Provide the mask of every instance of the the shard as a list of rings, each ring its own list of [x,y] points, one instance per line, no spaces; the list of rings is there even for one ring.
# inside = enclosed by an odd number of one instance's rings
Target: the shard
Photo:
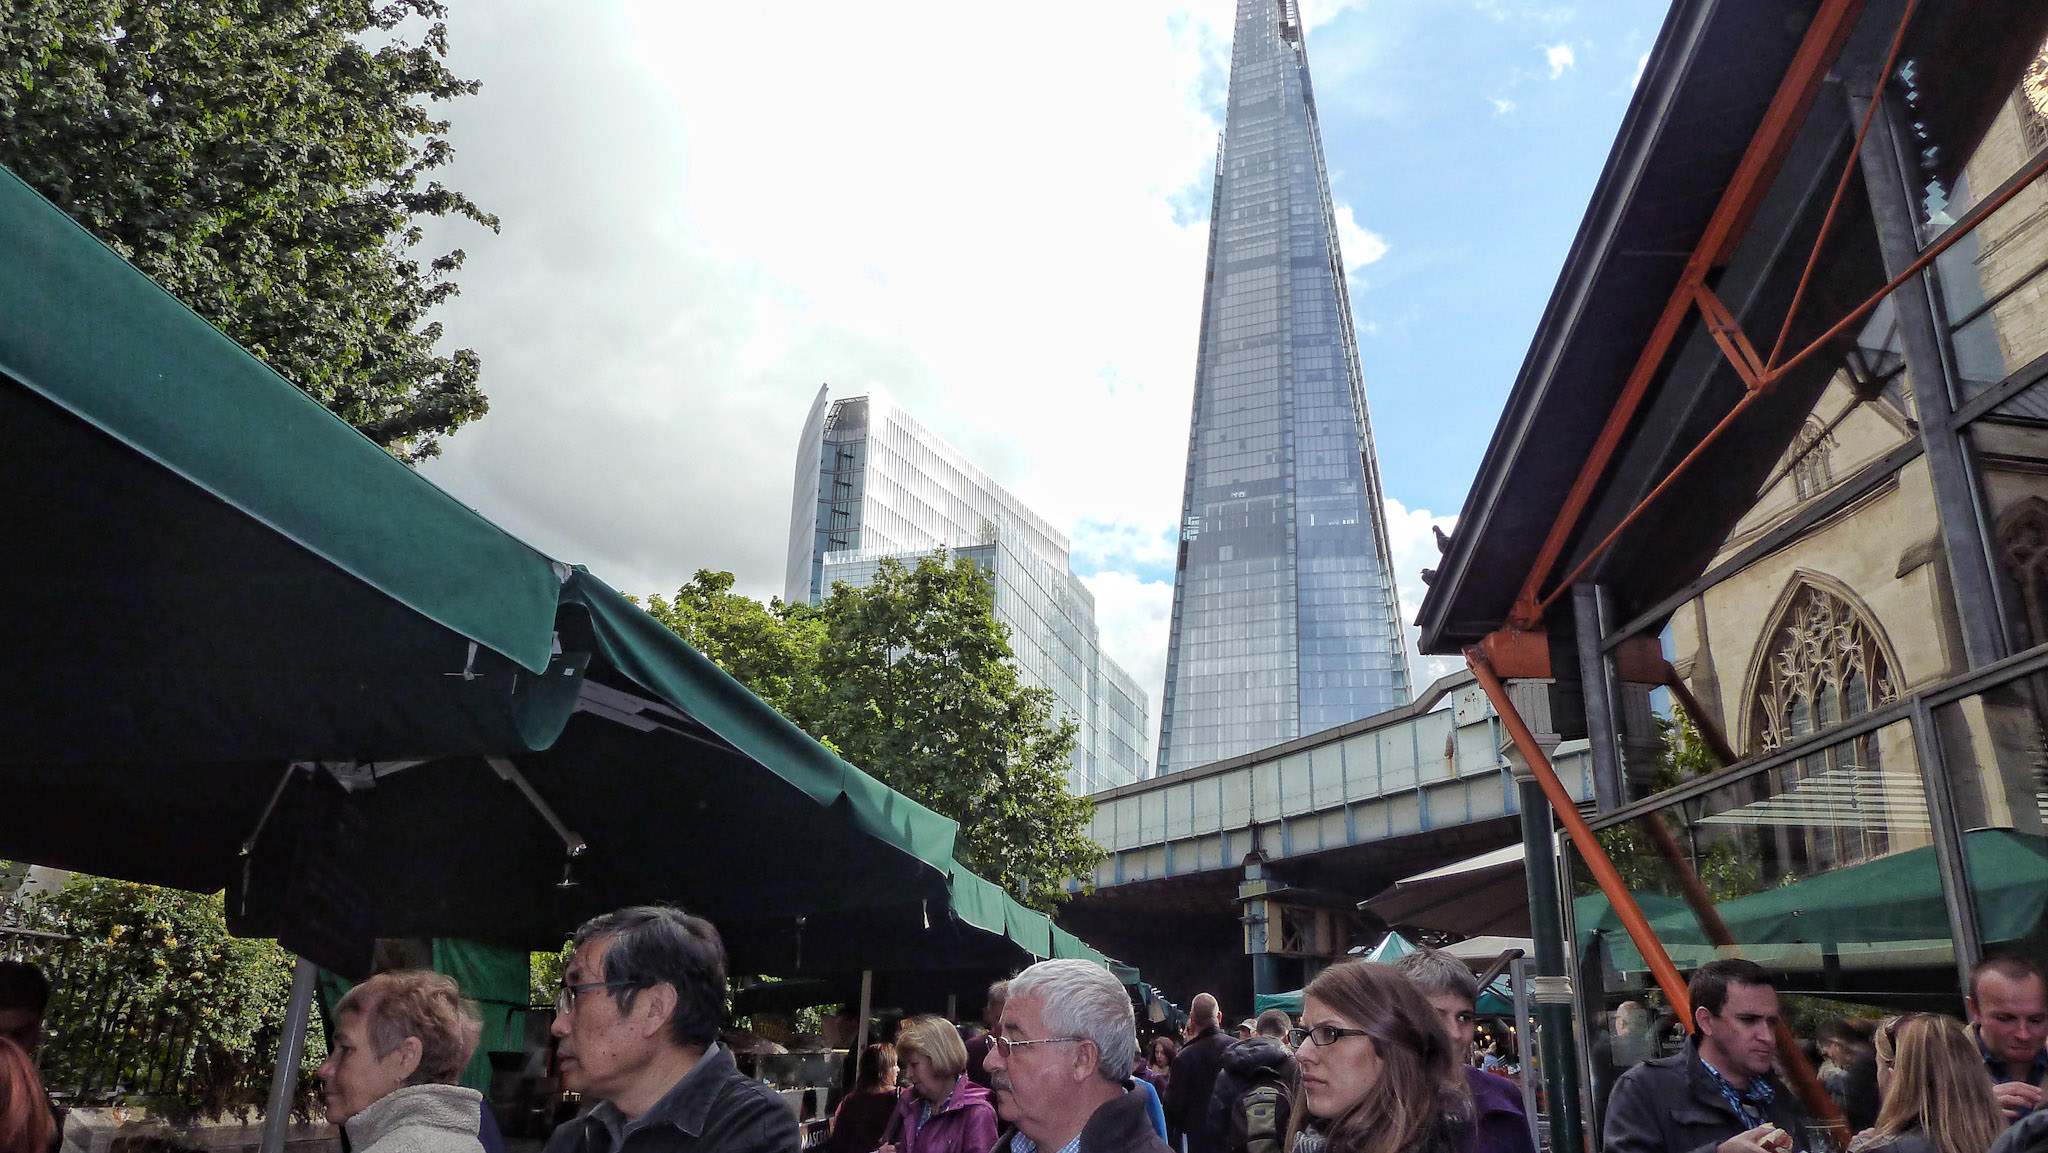
[[[1225,131],[1219,149],[1158,758],[1159,772],[1191,769],[1405,704],[1410,688],[1373,443],[1298,10],[1293,0],[1238,0]]]

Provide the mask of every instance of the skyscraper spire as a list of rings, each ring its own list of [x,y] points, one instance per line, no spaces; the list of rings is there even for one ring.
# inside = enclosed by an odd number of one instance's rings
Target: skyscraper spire
[[[1161,773],[1210,763],[1405,704],[1410,690],[1375,455],[1299,17],[1292,0],[1238,0],[1226,125],[1217,166],[1158,762]]]

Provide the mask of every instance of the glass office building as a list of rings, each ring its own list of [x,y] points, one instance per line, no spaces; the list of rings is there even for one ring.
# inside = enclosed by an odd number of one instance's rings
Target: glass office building
[[[1410,689],[1373,444],[1298,15],[1293,0],[1239,0],[1227,117],[1216,169],[1208,268],[1185,486],[1159,759],[1160,772],[1192,768],[1403,705]]]
[[[1146,748],[1149,701],[1130,676],[1101,650],[1092,594],[1070,570],[1068,539],[880,392],[834,400],[821,388],[800,437],[783,599],[816,603],[838,581],[857,587],[870,583],[885,557],[911,562],[940,548],[975,561],[994,582],[996,616],[1006,625],[1021,677],[1028,684],[1051,691],[1060,709],[1079,725],[1068,783],[1077,794],[1089,794],[1149,776]]]

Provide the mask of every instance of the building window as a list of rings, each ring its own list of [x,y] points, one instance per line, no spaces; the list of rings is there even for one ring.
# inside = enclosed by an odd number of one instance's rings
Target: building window
[[[1760,667],[1753,712],[1752,736],[1758,752],[1775,750],[1897,697],[1897,684],[1881,639],[1873,625],[1844,598],[1803,580],[1786,605],[1767,641],[1770,647]]]
[[[1828,455],[1832,439],[1818,421],[1809,418],[1800,431],[1789,468],[1794,483],[1796,499],[1803,502],[1828,488],[1831,478]]]

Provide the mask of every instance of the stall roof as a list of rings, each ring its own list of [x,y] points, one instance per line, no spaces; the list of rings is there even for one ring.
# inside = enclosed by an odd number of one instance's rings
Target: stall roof
[[[1880,67],[1902,11],[1896,2],[1806,4],[1676,0],[1647,63],[1593,197],[1461,512],[1455,534],[1419,611],[1422,652],[1452,653],[1501,627],[1665,308],[1789,73],[1816,11],[1851,20],[1829,81],[1765,165],[1760,197],[1738,220],[1709,280],[1720,301],[1738,318],[1783,315],[1855,137],[1838,76]],[[1745,417],[1740,431],[1715,443],[1660,499],[1659,508],[1683,514],[1643,517],[1589,570],[1635,612],[1660,603],[1701,573],[1802,421],[1833,369],[1824,355],[1788,376]],[[1546,593],[1701,441],[1744,392],[1694,310],[1687,314],[1612,458],[1566,540]],[[2013,0],[1977,6],[1923,5],[1903,59],[1940,60],[1946,75],[2006,68],[2048,31],[2048,9]],[[1886,282],[1863,195],[1844,197],[1787,346],[1798,350]],[[1954,101],[1959,119],[1941,138],[1970,140],[2003,94],[1987,88],[1980,99]],[[1768,349],[1774,333],[1750,333]]]
[[[0,503],[15,555],[0,583],[13,622],[0,651],[17,676],[1,701],[0,850],[19,859],[201,891],[243,885],[245,848],[277,833],[307,774],[280,780],[287,762],[340,764],[367,831],[360,867],[383,935],[458,935],[512,943],[553,944],[583,916],[632,901],[677,900],[721,925],[738,971],[803,972],[882,967],[1003,967],[1056,952],[1062,932],[953,859],[955,824],[890,790],[820,746],[600,580],[537,552],[425,481],[217,331],[0,168]],[[569,831],[589,845],[561,889]]]

